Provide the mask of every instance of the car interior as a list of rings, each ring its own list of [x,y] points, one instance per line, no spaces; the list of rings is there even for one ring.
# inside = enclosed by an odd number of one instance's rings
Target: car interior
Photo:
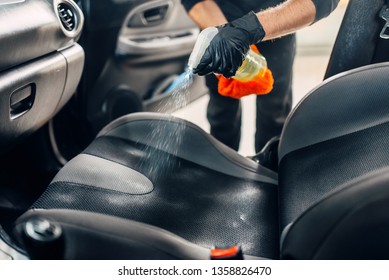
[[[281,135],[271,140],[260,153],[247,158],[224,145],[194,124],[168,114],[186,104],[177,104],[169,85],[183,72],[199,31],[186,14],[179,0],[100,0],[8,0],[0,2],[0,193],[0,260],[31,259],[168,259],[285,259],[389,259],[389,71],[389,3],[385,0],[350,0],[335,42],[323,82],[305,96],[289,115]],[[207,93],[201,76],[195,78],[187,93],[188,103]]]

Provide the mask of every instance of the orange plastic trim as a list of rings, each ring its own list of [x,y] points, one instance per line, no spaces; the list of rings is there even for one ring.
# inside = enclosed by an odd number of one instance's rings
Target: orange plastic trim
[[[239,246],[233,246],[233,247],[221,249],[217,248],[212,249],[211,252],[211,258],[217,259],[222,258],[234,257],[235,256],[239,253]]]

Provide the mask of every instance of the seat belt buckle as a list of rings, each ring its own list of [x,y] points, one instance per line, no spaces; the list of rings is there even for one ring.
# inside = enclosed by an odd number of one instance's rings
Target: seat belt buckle
[[[389,39],[389,9],[388,5],[384,5],[380,12],[380,17],[386,21],[386,22],[380,34],[380,37],[383,39]]]
[[[216,248],[211,249],[211,254],[210,259],[213,260],[243,260],[243,254],[241,248],[242,247],[235,245],[237,246],[234,246],[226,248],[220,248],[214,247]]]

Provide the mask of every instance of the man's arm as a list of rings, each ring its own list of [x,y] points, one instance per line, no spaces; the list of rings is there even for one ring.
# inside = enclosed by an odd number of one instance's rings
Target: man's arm
[[[205,29],[206,27],[215,26],[221,25],[226,23],[227,21],[223,13],[219,7],[214,1],[210,0],[204,0],[206,1],[201,1],[197,3],[189,10],[188,14],[192,19],[201,29]]]
[[[280,37],[294,32],[302,28],[311,24],[330,13],[336,6],[339,0],[285,0],[282,4],[256,13],[252,11],[243,16],[228,23],[220,27],[218,32],[206,50],[200,62],[194,70],[194,72],[200,75],[205,75],[212,72],[222,74],[226,77],[230,77],[234,75],[236,71],[241,64],[244,56],[252,45],[264,40],[268,40]],[[211,0],[199,1],[201,0],[183,0],[183,3],[191,3],[185,7],[189,11],[189,15],[203,28],[212,25],[219,25],[226,22],[222,12],[215,2]]]
[[[316,8],[312,0],[289,0],[279,5],[257,13],[257,17],[262,25],[265,32],[265,36],[262,40],[267,40],[277,38],[294,32],[302,28],[311,24],[315,21],[316,12]]]
[[[263,11],[258,12],[257,16],[263,27],[266,34],[264,40],[274,39],[294,32],[328,15],[337,5],[340,0],[288,0],[277,6],[269,8]],[[188,14],[201,29],[211,26],[221,25],[227,22],[227,21],[223,13],[215,2],[211,0],[205,0],[201,1],[191,0],[192,4],[188,6]]]

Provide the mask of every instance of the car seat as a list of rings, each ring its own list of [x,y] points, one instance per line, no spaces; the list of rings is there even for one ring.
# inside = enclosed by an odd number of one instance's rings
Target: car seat
[[[84,152],[74,158],[63,167],[42,195],[26,213],[17,220],[14,232],[32,258],[103,259],[200,259],[237,257],[212,248],[240,246],[244,259],[376,259],[389,257],[389,216],[389,129],[389,63],[384,62],[356,68],[329,78],[308,94],[296,107],[286,121],[278,149],[278,174],[228,148],[191,123],[171,116],[154,113],[136,113],[119,118],[106,126]],[[350,6],[358,5],[365,6],[366,1],[351,1]],[[382,1],[367,1],[374,6],[379,10]]]

